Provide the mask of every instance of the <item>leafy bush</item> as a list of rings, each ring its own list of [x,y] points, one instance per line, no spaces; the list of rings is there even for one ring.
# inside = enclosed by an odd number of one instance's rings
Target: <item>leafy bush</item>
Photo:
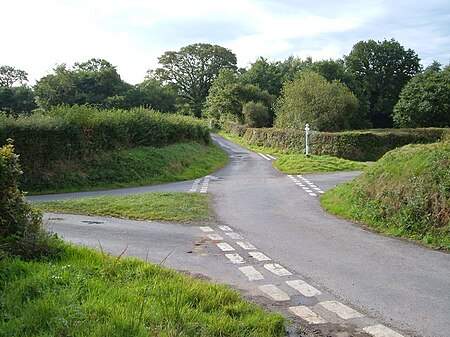
[[[265,127],[269,125],[270,121],[270,117],[268,108],[260,102],[247,102],[242,109],[242,113],[244,117],[244,120],[247,125],[251,127]]]
[[[10,254],[19,255],[26,259],[39,258],[50,255],[56,255],[58,250],[57,245],[43,230],[42,225],[41,214],[32,210],[30,204],[25,200],[24,195],[19,189],[18,184],[19,177],[22,173],[19,165],[18,156],[14,152],[14,148],[10,139],[7,144],[0,148],[0,254],[0,258]]]
[[[302,129],[308,122],[315,130],[326,131],[339,131],[352,129],[360,125],[362,117],[360,112],[358,99],[354,95],[345,85],[337,81],[329,82],[320,74],[310,71],[301,72],[298,78],[293,81],[284,84],[281,96],[275,105],[276,118],[275,123],[276,127],[281,128],[289,128]]]

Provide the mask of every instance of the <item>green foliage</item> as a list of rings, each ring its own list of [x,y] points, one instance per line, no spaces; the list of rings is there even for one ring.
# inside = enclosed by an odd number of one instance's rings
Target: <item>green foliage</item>
[[[105,60],[99,59],[93,59],[82,63],[75,63],[72,69],[68,69],[65,64],[58,65],[54,70],[54,74],[50,74],[40,79],[35,86],[36,101],[41,109],[48,110],[55,106],[62,104],[71,105],[80,104],[89,104],[104,107],[108,107],[108,98],[122,95],[131,87],[122,81],[115,67]]]
[[[20,86],[22,86],[24,82],[28,82],[28,74],[24,71],[10,66],[4,65],[0,67],[0,87],[13,87],[15,83],[17,83],[18,82]]]
[[[200,118],[203,105],[213,81],[216,77],[221,69],[236,70],[236,56],[229,49],[216,45],[198,43],[183,47],[178,51],[168,51],[158,58],[162,67],[153,71],[149,71],[149,76],[158,79],[164,83],[173,85],[176,89],[178,93],[183,99],[192,115]]]
[[[0,148],[0,256],[0,260],[8,255],[19,255],[26,259],[39,259],[51,255],[58,255],[58,248],[56,242],[45,233],[42,227],[41,218],[41,213],[33,211],[30,205],[25,199],[23,192],[19,188],[19,178],[22,173],[19,163],[18,157],[15,153],[12,141],[8,141],[8,143]]]
[[[244,119],[245,124],[251,127],[265,127],[269,125],[270,121],[270,117],[268,108],[260,102],[248,102],[243,105],[242,112]]]
[[[436,248],[450,250],[450,169],[450,141],[424,145],[409,145],[389,152],[382,158],[353,181],[345,185],[339,186],[329,191],[323,196],[322,203],[327,210],[342,216],[359,221],[370,226],[383,233],[414,239]]]
[[[223,285],[213,284],[169,270],[163,267],[136,259],[113,257],[84,248],[78,248],[66,245],[61,259],[57,261],[34,263],[24,262],[18,259],[6,259],[0,262],[0,329],[2,337],[25,336],[89,336],[93,337],[116,336],[134,336],[138,337],[161,336],[237,337],[242,336],[265,337],[285,336],[284,320],[281,315],[269,313],[246,301],[235,291]]]
[[[291,82],[286,82],[283,88],[282,97],[275,103],[276,120],[275,125],[280,128],[303,129],[306,123],[310,124],[313,130],[322,131],[339,131],[353,128],[362,117],[358,115],[359,111],[359,105],[357,99],[344,84],[336,81],[330,83],[321,75],[311,71],[301,72],[297,79]]]
[[[403,87],[421,68],[417,54],[411,49],[406,50],[396,41],[394,39],[375,42],[375,40],[361,41],[354,45],[349,55],[345,57],[345,64],[350,73],[354,74],[356,81],[362,91],[363,96],[369,107],[369,116],[374,127],[393,127],[392,114],[394,106],[398,100],[401,91]]]
[[[31,114],[36,107],[34,99],[34,95],[33,90],[26,86],[12,87],[0,87],[0,114],[3,114],[7,116],[17,117],[23,114]]]
[[[319,156],[315,155],[310,155],[307,157],[303,154],[293,154],[289,155],[282,155],[274,162],[274,166],[279,170],[287,174],[297,174],[318,173],[327,172],[350,171],[354,171],[363,170],[367,168],[366,164],[361,163],[339,158],[323,155]]]
[[[222,70],[214,81],[212,85],[205,103],[205,107],[203,111],[203,115],[208,118],[213,119],[220,123],[227,121],[231,121],[241,123],[245,123],[245,118],[243,114],[243,106],[250,101],[262,103],[268,110],[269,115],[267,123],[271,123],[271,115],[269,109],[272,104],[272,96],[267,92],[252,84],[243,84],[240,80],[237,74],[229,70]]]
[[[450,65],[441,71],[438,65],[434,65],[438,67],[429,68],[424,72],[414,76],[403,89],[400,95],[400,98],[394,108],[393,119],[397,127],[450,127]]]
[[[148,193],[146,194],[136,194],[124,196],[105,196],[92,198],[70,199],[52,201],[36,203],[35,207],[44,212],[71,214],[82,214],[144,220],[160,220],[181,222],[210,220],[209,202],[206,195],[197,193]]]
[[[309,139],[310,153],[317,155],[326,155],[359,161],[375,161],[382,157],[385,153],[397,147],[413,143],[432,143],[449,136],[450,132],[446,129],[430,128],[426,129],[394,129],[372,130],[350,131],[337,133],[321,132],[315,132],[311,133]],[[224,125],[225,130],[236,136],[241,135],[246,142],[254,146],[263,146],[278,149],[283,152],[298,153],[304,153],[305,147],[305,132],[298,130],[291,130],[271,128],[250,128],[243,126],[239,126],[233,123],[228,123]]]

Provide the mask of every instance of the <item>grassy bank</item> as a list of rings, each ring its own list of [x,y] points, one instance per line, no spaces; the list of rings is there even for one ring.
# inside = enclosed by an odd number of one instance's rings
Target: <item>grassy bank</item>
[[[241,137],[234,136],[228,133],[222,131],[218,134],[244,147],[256,152],[268,153],[269,154],[277,155],[280,157],[274,162],[274,166],[279,170],[287,174],[301,174],[314,173],[363,170],[368,166],[363,163],[325,155],[311,155],[307,157],[302,153],[286,149],[258,146],[251,144]]]
[[[343,217],[354,220],[369,226],[381,233],[412,239],[434,248],[450,250],[450,141],[423,145],[410,145],[391,151],[352,182],[336,187],[324,194],[321,199],[322,204],[326,210]]]
[[[150,220],[185,221],[190,221],[207,220],[210,218],[209,203],[207,196],[203,194],[193,193],[149,193],[145,194],[138,194],[123,196],[105,196],[92,198],[70,199],[36,203],[35,207],[44,212],[109,216],[133,219]]]
[[[60,259],[40,262],[26,262],[12,258],[0,259],[0,333],[1,337],[24,336],[146,336],[259,336],[263,337],[284,336],[284,322],[282,317],[276,314],[267,314],[261,309],[243,300],[238,293],[224,286],[212,284],[181,275],[165,268],[135,259],[110,257],[92,250],[66,245]]]
[[[27,173],[22,180],[22,188],[33,194],[64,192],[147,185],[198,178],[215,171],[227,163],[227,154],[213,145],[207,146],[194,142],[188,142],[175,144],[163,147],[142,147],[117,151],[104,152],[79,160],[68,161],[64,160],[49,162],[46,170]]]

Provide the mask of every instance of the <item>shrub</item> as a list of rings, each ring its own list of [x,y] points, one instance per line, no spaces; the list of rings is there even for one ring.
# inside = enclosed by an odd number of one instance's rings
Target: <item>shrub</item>
[[[268,108],[260,102],[249,102],[244,105],[242,111],[243,117],[244,115],[244,120],[247,125],[251,127],[265,127],[269,125],[270,121],[270,117]]]
[[[0,258],[10,254],[19,255],[26,259],[41,258],[45,256],[58,254],[58,245],[53,239],[46,234],[42,227],[41,214],[32,210],[30,204],[26,201],[23,192],[19,191],[18,182],[19,178],[22,173],[19,164],[18,155],[14,153],[14,148],[10,139],[7,144],[0,148],[0,214],[2,215],[0,219]]]

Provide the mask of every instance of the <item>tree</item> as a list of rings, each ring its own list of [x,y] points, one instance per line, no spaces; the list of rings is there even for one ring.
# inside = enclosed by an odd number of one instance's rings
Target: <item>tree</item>
[[[28,81],[27,77],[28,75],[25,71],[21,70],[15,68],[10,66],[4,65],[5,66],[0,66],[0,87],[11,87],[17,82],[21,85]]]
[[[36,107],[34,97],[34,93],[31,88],[24,85],[17,87],[0,87],[0,112],[8,116],[17,117],[24,114],[31,114]]]
[[[37,98],[38,105],[44,109],[49,109],[53,106],[61,104],[74,105],[91,104],[100,107],[107,107],[110,102],[110,97],[121,96],[133,86],[122,81],[115,67],[105,60],[101,59],[91,59],[86,62],[80,63],[76,63],[71,70],[64,64],[58,65],[54,70],[54,74],[47,75],[39,80],[34,87]]]
[[[293,81],[286,82],[283,87],[282,96],[276,101],[275,105],[276,119],[275,123],[276,127],[284,128],[303,129],[308,122],[314,130],[321,131],[338,131],[352,129],[354,125],[358,125],[361,117],[359,114],[359,105],[358,100],[350,90],[343,84],[337,81],[329,82],[321,75],[312,71],[304,71]]]
[[[377,42],[373,40],[361,41],[354,45],[350,54],[345,57],[345,64],[349,71],[354,74],[358,84],[362,89],[363,95],[369,106],[369,114],[374,127],[392,127],[393,123],[392,116],[393,108],[399,97],[401,91],[405,84],[417,73],[421,70],[420,60],[415,52],[410,49],[406,50],[396,41],[394,39],[387,41]]]
[[[203,111],[204,116],[214,119],[220,122],[227,121],[232,121],[240,123],[244,123],[244,117],[242,113],[243,105],[248,102],[252,101],[261,103],[270,109],[273,100],[271,95],[266,91],[261,89],[257,86],[250,84],[246,84],[242,83],[238,75],[232,71],[224,69],[219,74],[212,84],[209,94],[207,97]]]
[[[197,117],[201,116],[202,107],[213,81],[216,77],[221,69],[227,69],[236,70],[236,56],[229,49],[216,45],[197,43],[182,48],[178,51],[168,51],[158,58],[162,68],[157,68],[154,72],[154,76],[166,84],[172,84],[179,94],[187,104],[191,113]],[[152,76],[152,70],[148,73]]]
[[[269,109],[266,106],[259,102],[255,102],[251,101],[244,104],[242,109],[242,113],[244,117],[244,121],[248,126],[257,128],[261,127],[265,127],[269,125],[270,121]]]
[[[434,63],[422,73],[415,75],[402,90],[399,100],[394,108],[393,119],[396,127],[450,127],[450,65],[441,70],[439,64]]]

